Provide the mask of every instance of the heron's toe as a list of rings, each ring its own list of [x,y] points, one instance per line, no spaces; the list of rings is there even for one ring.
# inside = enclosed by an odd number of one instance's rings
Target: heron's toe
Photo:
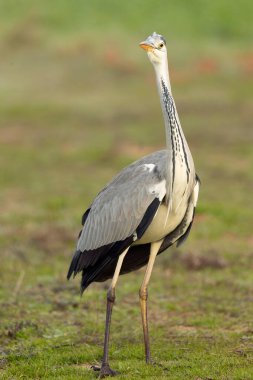
[[[92,369],[94,370],[92,371],[100,371],[101,367],[96,365],[92,365],[91,368]]]

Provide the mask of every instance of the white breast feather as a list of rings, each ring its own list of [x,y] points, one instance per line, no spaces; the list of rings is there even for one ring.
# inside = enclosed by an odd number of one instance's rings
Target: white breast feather
[[[193,193],[193,199],[194,207],[196,207],[198,198],[199,190],[199,182],[197,182],[194,188]]]
[[[166,183],[165,179],[160,182],[154,185],[149,187],[149,191],[151,194],[155,194],[159,201],[162,201],[166,193]]]

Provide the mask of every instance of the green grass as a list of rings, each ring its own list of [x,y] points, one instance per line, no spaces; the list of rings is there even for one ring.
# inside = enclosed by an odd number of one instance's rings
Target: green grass
[[[245,0],[238,5],[227,1],[118,2],[110,0],[102,2],[66,1],[0,1],[0,72],[0,175],[1,197],[0,230],[1,263],[0,276],[0,379],[89,379],[97,376],[89,367],[101,361],[104,328],[106,284],[93,284],[80,299],[78,280],[66,282],[66,274],[80,226],[81,215],[102,186],[121,168],[141,156],[164,146],[163,122],[152,68],[145,55],[138,47],[138,42],[154,30],[167,36],[173,91],[183,127],[191,148],[202,184],[196,219],[190,237],[181,249],[173,248],[157,259],[150,285],[149,307],[150,331],[153,357],[161,366],[147,366],[144,361],[138,291],[144,274],[143,270],[120,278],[117,289],[117,301],[113,314],[110,353],[112,367],[120,372],[119,378],[144,378],[182,380],[249,380],[253,378],[252,227],[252,87],[252,3]]]

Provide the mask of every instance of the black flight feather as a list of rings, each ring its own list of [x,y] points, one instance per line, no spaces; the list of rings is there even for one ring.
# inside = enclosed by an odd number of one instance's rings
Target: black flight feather
[[[81,291],[83,292],[91,282],[96,281],[96,278],[100,276],[106,270],[106,266],[110,264],[113,261],[117,260],[120,254],[129,246],[133,243],[134,239],[134,234],[124,240],[111,243],[101,247],[95,248],[97,249],[82,252],[79,250],[76,251],[71,262],[67,277],[69,279],[73,273],[74,277],[78,272],[82,271]],[[140,239],[150,224],[160,204],[159,198],[155,198],[149,206],[146,211],[139,225],[136,230],[137,238]],[[88,218],[89,208],[83,216],[83,223]]]

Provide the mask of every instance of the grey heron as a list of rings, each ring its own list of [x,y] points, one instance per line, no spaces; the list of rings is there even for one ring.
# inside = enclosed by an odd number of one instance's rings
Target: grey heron
[[[112,310],[115,299],[115,287],[119,276],[137,269],[147,264],[145,275],[139,293],[144,337],[145,355],[147,364],[151,362],[147,309],[148,285],[156,256],[175,243],[179,246],[187,237],[191,228],[198,196],[200,182],[195,172],[193,159],[181,126],[174,99],[172,95],[168,68],[166,43],[163,36],[153,33],[144,41],[139,44],[147,53],[149,59],[154,67],[164,120],[166,135],[166,149],[155,152],[142,158],[126,167],[107,184],[97,196],[83,216],[82,221],[83,226],[78,238],[77,247],[71,263],[67,277],[75,276],[78,272],[82,272],[81,287],[81,293],[93,282],[100,282],[112,278],[111,284],[107,293],[107,303],[103,358],[100,373],[100,377],[116,375],[114,371],[110,368],[108,358],[109,336]]]

